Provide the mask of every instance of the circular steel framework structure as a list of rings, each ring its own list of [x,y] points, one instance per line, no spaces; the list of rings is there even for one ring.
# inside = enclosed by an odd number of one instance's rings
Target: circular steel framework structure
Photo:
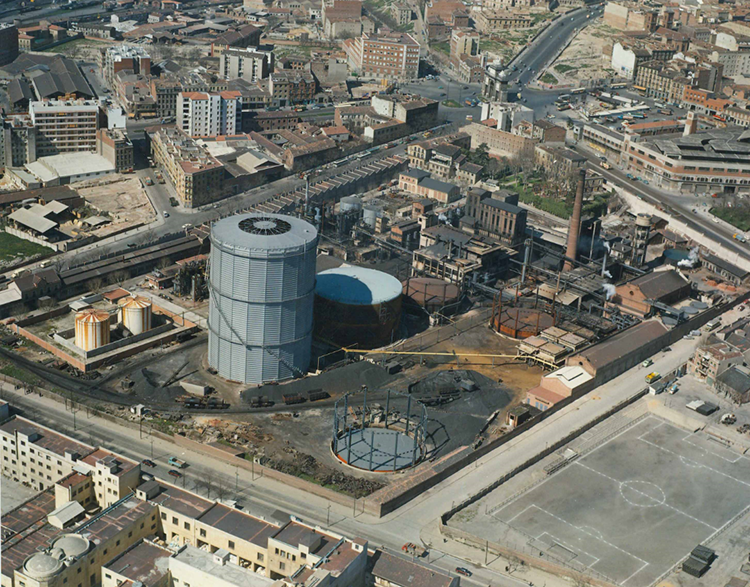
[[[370,472],[394,472],[415,466],[426,454],[425,440],[426,436],[427,412],[425,406],[410,395],[388,390],[385,394],[385,406],[368,400],[368,390],[364,386],[360,391],[347,393],[335,403],[331,449],[335,458],[347,465]]]

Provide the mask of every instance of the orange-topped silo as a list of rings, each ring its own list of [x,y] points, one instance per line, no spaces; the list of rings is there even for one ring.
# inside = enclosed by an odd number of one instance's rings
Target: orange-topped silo
[[[110,343],[110,330],[109,313],[102,310],[88,309],[77,313],[75,319],[75,345],[85,351],[89,351]]]
[[[151,329],[152,315],[152,301],[143,296],[131,295],[121,299],[118,303],[121,314],[121,321],[124,327],[133,334],[139,334],[147,331]]]

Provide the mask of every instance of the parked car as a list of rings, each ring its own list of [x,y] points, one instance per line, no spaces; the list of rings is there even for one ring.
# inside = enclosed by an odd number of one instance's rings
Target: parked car
[[[142,464],[149,467],[156,467],[156,464],[152,461],[148,459],[144,459],[143,461],[142,459]]]
[[[471,577],[473,573],[469,570],[464,567],[456,567],[455,572],[459,574],[467,577]]]
[[[169,475],[176,478],[180,478],[182,477],[182,473],[179,472],[179,471],[172,469],[168,471],[168,473]]]

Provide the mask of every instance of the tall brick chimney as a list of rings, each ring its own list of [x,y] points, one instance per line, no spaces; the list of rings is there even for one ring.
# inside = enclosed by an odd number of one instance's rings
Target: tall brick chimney
[[[566,253],[567,258],[564,265],[564,271],[568,271],[574,268],[573,260],[577,259],[577,251],[584,191],[585,187],[586,173],[585,168],[580,168],[575,200],[569,228]]]

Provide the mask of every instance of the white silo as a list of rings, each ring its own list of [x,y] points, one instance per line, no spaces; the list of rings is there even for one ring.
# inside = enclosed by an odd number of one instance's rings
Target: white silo
[[[85,351],[89,351],[110,343],[110,330],[109,315],[107,311],[92,309],[88,309],[77,313],[75,317],[75,345]]]
[[[142,296],[132,295],[121,299],[118,304],[121,314],[121,321],[124,327],[133,334],[139,334],[147,331],[151,329],[152,313],[152,302],[147,298]]]
[[[303,220],[288,216],[269,214],[245,214],[224,219],[213,225],[211,233],[209,333],[208,363],[224,378],[245,383],[259,383],[290,378],[304,373],[309,365],[312,339],[314,289],[318,235],[316,228]]]

